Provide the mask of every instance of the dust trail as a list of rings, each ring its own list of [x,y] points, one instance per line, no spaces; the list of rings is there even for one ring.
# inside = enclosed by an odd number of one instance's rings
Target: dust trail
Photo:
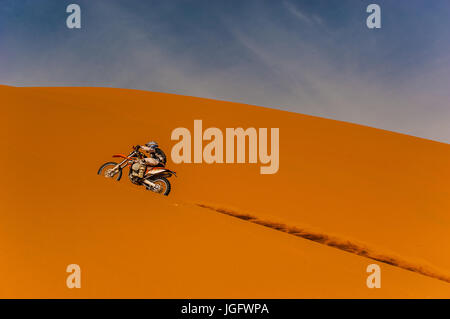
[[[215,207],[209,205],[196,203],[197,206],[247,221],[256,224],[260,225],[299,237],[332,247],[361,256],[397,267],[450,283],[450,276],[444,274],[439,271],[434,269],[430,266],[404,260],[402,258],[385,253],[379,252],[374,249],[368,247],[364,244],[349,240],[306,229],[275,222],[264,220],[252,215],[238,212],[232,210]]]

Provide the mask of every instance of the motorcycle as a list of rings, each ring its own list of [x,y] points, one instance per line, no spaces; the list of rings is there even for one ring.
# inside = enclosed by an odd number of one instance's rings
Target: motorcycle
[[[140,150],[140,146],[134,146],[132,151],[129,155],[118,154],[114,154],[113,157],[123,159],[120,163],[112,162],[103,163],[96,174],[106,177],[114,179],[119,182],[122,177],[123,171],[126,167],[129,167],[128,177],[133,184],[145,186],[147,190],[167,196],[171,190],[171,185],[168,179],[173,175],[176,176],[176,172],[165,168],[166,161],[166,157],[163,151],[157,147],[155,150],[155,155],[159,157],[161,164],[154,167],[149,167],[143,163],[143,159],[146,157]],[[139,177],[141,174],[143,170],[143,178]]]

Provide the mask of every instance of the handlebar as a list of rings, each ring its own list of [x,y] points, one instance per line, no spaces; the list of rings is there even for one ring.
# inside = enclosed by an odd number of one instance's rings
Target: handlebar
[[[128,156],[130,157],[135,155],[139,158],[143,158],[144,157],[142,153],[139,151],[141,148],[141,146],[137,145],[132,147],[133,149],[133,150]]]

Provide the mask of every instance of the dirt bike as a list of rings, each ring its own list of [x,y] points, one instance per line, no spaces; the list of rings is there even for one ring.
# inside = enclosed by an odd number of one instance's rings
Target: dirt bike
[[[176,176],[176,172],[170,170],[165,167],[166,161],[166,157],[163,151],[157,147],[155,150],[155,155],[159,157],[161,165],[150,167],[142,162],[146,156],[141,152],[139,146],[134,146],[132,151],[129,155],[117,154],[113,155],[113,157],[124,159],[120,163],[112,162],[104,163],[98,170],[97,174],[108,178],[112,178],[118,181],[121,179],[124,168],[129,167],[128,177],[133,184],[145,186],[147,190],[167,196],[171,190],[171,185],[167,178],[169,178],[173,175]],[[139,171],[145,169],[142,179],[139,176]]]

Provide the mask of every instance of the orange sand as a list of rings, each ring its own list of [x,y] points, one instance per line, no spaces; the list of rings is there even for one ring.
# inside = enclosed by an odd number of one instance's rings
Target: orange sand
[[[450,149],[449,145],[356,125],[253,106],[188,97],[131,90],[96,88],[17,88],[0,86],[1,119],[0,238],[0,298],[81,298],[312,298],[331,297],[354,298],[387,298],[450,297],[450,283],[360,256],[197,206],[203,204],[315,231],[369,247],[374,250],[450,276],[450,214]],[[127,153],[131,145],[156,139],[169,156],[174,142],[170,140],[171,130],[181,126],[193,130],[193,119],[203,119],[203,127],[276,127],[280,127],[280,171],[273,175],[259,175],[259,164],[172,164],[169,158],[168,167],[178,172],[179,178],[172,178],[173,192],[167,199],[130,184],[126,177],[118,183],[96,176],[97,168],[114,153]],[[65,284],[67,264],[78,263],[82,270],[82,289],[68,289]],[[366,267],[373,262],[382,267],[382,289],[366,288]]]

